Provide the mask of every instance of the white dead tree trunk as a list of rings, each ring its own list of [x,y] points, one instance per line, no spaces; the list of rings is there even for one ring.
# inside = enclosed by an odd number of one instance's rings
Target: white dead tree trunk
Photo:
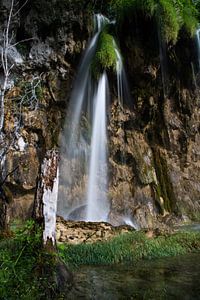
[[[44,248],[46,252],[51,254],[57,251],[55,243],[56,221],[57,202],[58,190],[58,177],[59,173],[58,166],[58,159],[59,161],[58,151],[54,150],[49,150],[44,158],[37,184],[34,207],[33,216],[37,223],[43,226],[43,242]],[[52,265],[48,265],[41,268],[41,276],[45,275],[48,279],[50,286],[54,286],[54,297],[52,298],[50,289],[50,295],[46,298],[50,299],[54,299],[55,295],[55,290],[59,294],[65,293],[68,291],[73,279],[72,274],[68,270],[65,264],[60,260],[59,256],[55,255],[52,257],[51,255],[51,261]]]
[[[38,181],[35,199],[34,212],[34,217],[38,223],[44,223],[43,239],[45,244],[50,241],[54,246],[55,244],[56,220],[57,203],[58,191],[58,177],[59,173],[58,168],[58,152],[55,150],[48,150],[41,167],[41,172],[39,176]]]

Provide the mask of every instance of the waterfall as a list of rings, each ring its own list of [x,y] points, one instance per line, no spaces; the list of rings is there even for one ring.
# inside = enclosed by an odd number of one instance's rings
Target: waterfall
[[[90,64],[95,53],[96,48],[99,35],[103,27],[108,20],[99,14],[95,16],[96,27],[97,31],[93,37],[87,48],[81,64],[79,70],[70,101],[69,108],[68,118],[68,122],[67,127],[65,132],[65,136],[68,143],[66,146],[70,149],[69,152],[74,152],[74,146],[77,146],[80,123],[81,114],[85,98],[87,98],[86,102],[90,102],[90,100],[93,94],[91,87],[92,86],[91,82],[90,71]]]
[[[95,32],[86,50],[79,68],[77,76],[69,103],[69,107],[61,142],[60,180],[58,202],[58,214],[68,219],[86,219],[86,214],[85,209],[87,205],[86,197],[88,188],[87,189],[88,176],[90,179],[89,170],[89,158],[92,152],[90,145],[94,144],[91,139],[91,133],[93,130],[93,103],[96,98],[95,94],[96,84],[92,78],[90,70],[93,57],[94,57],[100,33],[109,20],[98,13],[95,17]]]
[[[115,43],[114,44],[115,50],[117,58],[116,66],[117,78],[117,85],[118,99],[119,103],[123,106],[123,90],[122,88],[123,84],[122,86],[123,82],[122,84],[123,75],[122,70],[123,72],[123,65],[121,56],[119,51]]]
[[[196,31],[196,39],[197,49],[198,63],[198,71],[200,68],[200,29],[199,27]]]
[[[117,84],[117,95],[118,101],[121,106],[122,112],[123,110],[124,104],[128,105],[126,106],[131,106],[131,101],[130,92],[127,79],[126,74],[123,63],[123,60],[119,50],[115,41],[114,40],[114,45],[116,56],[116,66]]]
[[[109,213],[108,188],[108,177],[107,173],[108,169],[107,146],[107,124],[108,82],[105,70],[97,82],[92,77],[90,70],[97,46],[99,36],[106,24],[113,23],[103,16],[99,14],[95,16],[95,32],[85,52],[77,77],[69,104],[69,108],[62,138],[61,151],[60,176],[59,180],[58,213],[66,219],[94,221],[107,221]],[[127,104],[130,97],[128,86],[121,55],[116,43],[113,38],[113,45],[116,55],[116,67],[118,100],[121,113],[124,114],[124,100]],[[125,143],[122,144],[122,163],[126,162],[124,154]],[[123,131],[123,120],[120,120],[120,125]]]
[[[93,127],[91,145],[91,153],[89,173],[88,187],[87,198],[87,205],[86,220],[91,221],[106,221],[108,215],[109,209],[107,197],[107,158],[106,151],[107,153],[106,116],[106,112],[107,78],[105,71],[99,81],[97,90],[96,94],[94,98],[95,111],[94,112]]]

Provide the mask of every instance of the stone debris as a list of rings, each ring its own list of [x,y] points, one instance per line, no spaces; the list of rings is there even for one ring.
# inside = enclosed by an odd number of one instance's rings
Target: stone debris
[[[56,239],[58,243],[80,244],[81,243],[91,243],[99,241],[105,241],[110,239],[119,234],[134,231],[134,228],[128,225],[123,225],[115,227],[108,223],[104,222],[95,222],[73,221],[66,221],[61,217],[57,217]]]

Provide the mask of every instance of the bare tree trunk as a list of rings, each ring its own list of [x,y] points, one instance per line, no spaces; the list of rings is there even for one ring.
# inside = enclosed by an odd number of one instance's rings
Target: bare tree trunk
[[[44,229],[43,234],[44,244],[46,244],[49,240],[54,246],[55,242],[56,218],[57,203],[58,189],[58,152],[55,150],[48,150],[43,162],[37,184],[37,188],[35,197],[34,210],[33,214],[35,219],[38,223],[43,224]]]
[[[41,167],[40,175],[39,175],[37,183],[37,188],[35,197],[34,210],[33,215],[36,222],[43,226],[43,242],[45,253],[54,254],[57,252],[55,243],[56,221],[57,198],[58,194],[58,152],[55,150],[48,150]],[[58,294],[62,293],[67,294],[69,287],[72,283],[72,274],[68,270],[66,266],[60,259],[58,255],[48,255],[48,264],[44,264],[41,270],[41,276],[47,276],[50,285],[55,286],[55,289]],[[51,288],[48,293],[48,299],[52,299]],[[51,262],[49,260],[51,256]]]

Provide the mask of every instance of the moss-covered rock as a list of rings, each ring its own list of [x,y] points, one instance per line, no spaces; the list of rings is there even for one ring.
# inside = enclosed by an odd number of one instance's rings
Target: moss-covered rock
[[[116,65],[117,57],[114,44],[115,42],[113,36],[105,31],[102,31],[99,36],[99,38],[95,55],[92,64],[92,72],[94,76],[95,77],[99,77],[103,70],[110,70],[115,71],[116,69]]]

